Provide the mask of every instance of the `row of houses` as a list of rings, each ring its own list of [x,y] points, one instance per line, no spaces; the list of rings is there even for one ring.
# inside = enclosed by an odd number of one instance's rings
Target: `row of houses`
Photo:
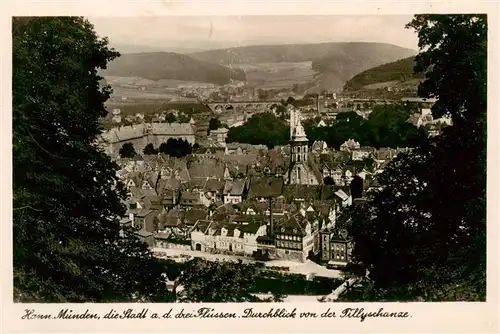
[[[214,202],[207,196],[205,202],[191,196],[194,190],[180,191],[175,200],[170,196],[160,196],[149,189],[145,190],[136,188],[131,191],[135,195],[127,202],[128,216],[122,220],[122,225],[131,225],[138,229],[141,237],[153,247],[169,247],[173,243],[180,242],[185,245],[189,241],[189,246],[194,250],[213,253],[221,253],[273,259],[284,259],[298,261],[304,261],[309,257],[322,251],[320,231],[329,228],[334,228],[336,220],[344,208],[353,203],[348,191],[330,186],[321,187],[296,185],[292,187],[283,184],[282,179],[276,178],[263,178],[243,181],[237,185],[239,195],[234,201]],[[223,193],[231,193],[232,184],[225,181]],[[345,253],[344,258],[349,259]]]

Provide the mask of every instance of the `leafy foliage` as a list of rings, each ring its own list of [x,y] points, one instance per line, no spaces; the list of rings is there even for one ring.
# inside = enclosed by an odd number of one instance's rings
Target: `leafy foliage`
[[[155,149],[152,143],[148,143],[143,150],[143,153],[146,155],[155,155],[159,153],[159,151]]]
[[[127,143],[123,144],[119,151],[119,154],[121,158],[131,158],[135,157],[136,153],[135,149],[132,143]]]
[[[159,148],[159,152],[164,153],[170,156],[179,158],[191,154],[193,151],[193,147],[187,140],[170,138],[166,143],[162,143]]]
[[[116,178],[117,167],[95,144],[101,132],[99,119],[107,114],[103,103],[110,97],[110,87],[100,87],[97,71],[106,68],[106,63],[120,55],[107,47],[107,40],[98,38],[89,22],[79,17],[13,18],[12,36],[13,40],[13,247],[14,287],[16,300],[42,302],[94,302],[154,300],[159,296],[165,297],[167,293],[160,275],[161,268],[153,261],[146,245],[138,240],[131,231],[126,230],[121,238],[119,220],[125,212],[122,202],[126,194]]]
[[[177,296],[179,301],[188,302],[235,302],[256,301],[256,297],[252,296],[250,291],[260,271],[258,265],[242,265],[238,263],[230,262],[213,262],[195,258],[187,263],[177,283],[185,289]]]
[[[174,123],[178,121],[176,116],[172,113],[167,113],[165,116],[165,122],[168,123]]]
[[[362,146],[369,146],[378,148],[383,147],[411,147],[417,145],[421,142],[426,140],[426,135],[424,129],[419,129],[407,121],[411,114],[417,111],[409,104],[376,105],[366,120],[354,112],[345,112],[338,115],[335,121],[325,127],[316,127],[318,121],[314,119],[303,122],[308,137],[311,142],[319,140],[324,141],[331,147],[339,149],[341,144],[350,139],[354,139],[359,142]]]
[[[211,118],[209,121],[209,131],[214,130],[216,130],[222,126],[222,125],[221,121],[217,118]]]
[[[350,139],[356,139],[362,146],[383,147],[409,147],[417,145],[421,142],[426,140],[427,136],[424,129],[419,129],[406,121],[412,113],[418,111],[409,104],[393,104],[389,105],[377,105],[366,120],[354,112],[346,112],[339,114],[336,120],[324,127],[317,127],[319,120],[315,118],[303,121],[303,125],[310,143],[317,141],[325,141],[329,146],[339,150],[341,144]],[[270,147],[287,144],[289,140],[289,127],[285,120],[289,116],[285,106],[279,104],[276,111],[277,117],[270,113],[265,113],[254,115],[243,126],[230,128],[228,134],[228,142],[235,142],[266,145]]]
[[[326,176],[328,177],[325,177],[323,181],[324,185],[335,185],[335,183],[332,177],[330,176]]]
[[[418,32],[421,52],[416,58],[418,71],[426,71],[426,79],[419,89],[421,96],[439,98],[432,109],[434,116],[451,115],[454,125],[443,130],[443,134],[427,143],[423,143],[411,152],[397,157],[378,180],[382,188],[369,203],[353,212],[354,223],[351,227],[356,243],[353,255],[368,267],[373,284],[364,297],[385,300],[484,300],[486,296],[486,217],[485,213],[486,165],[486,40],[487,31],[485,15],[418,15],[407,25]]]
[[[266,145],[271,148],[277,145],[285,145],[289,139],[289,127],[284,120],[277,118],[273,113],[261,113],[252,116],[246,123],[241,126],[230,128],[228,134],[228,142],[233,142],[246,143],[254,145]]]

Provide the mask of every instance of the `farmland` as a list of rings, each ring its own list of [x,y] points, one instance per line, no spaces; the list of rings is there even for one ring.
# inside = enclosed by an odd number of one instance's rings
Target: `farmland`
[[[302,62],[291,62],[269,63],[239,64],[232,66],[245,70],[248,84],[248,86],[263,89],[271,89],[290,88],[295,84],[305,84],[311,82],[314,78],[315,73],[312,69],[312,61],[306,61]]]

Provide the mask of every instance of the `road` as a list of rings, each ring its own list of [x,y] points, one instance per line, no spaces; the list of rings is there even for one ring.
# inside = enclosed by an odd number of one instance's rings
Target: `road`
[[[169,258],[178,261],[183,261],[187,260],[191,257],[198,257],[213,261],[232,261],[236,262],[240,260],[244,263],[256,263],[257,261],[248,257],[206,253],[198,251],[179,249],[151,248],[154,255],[160,258]],[[342,278],[340,270],[329,269],[309,260],[303,263],[299,262],[276,260],[264,262],[266,267],[288,267],[290,271],[282,271],[286,272],[305,275],[307,277],[316,276],[334,278]]]

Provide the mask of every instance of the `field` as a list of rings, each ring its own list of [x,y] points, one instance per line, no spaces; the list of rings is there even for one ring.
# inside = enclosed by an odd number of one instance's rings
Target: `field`
[[[232,66],[245,70],[248,84],[251,86],[262,89],[270,89],[291,88],[295,84],[304,84],[312,81],[316,72],[312,70],[312,62],[308,61],[304,62],[292,62],[270,63],[240,64],[234,65]]]
[[[369,90],[390,87],[401,89],[410,88],[416,88],[421,80],[422,79],[411,79],[413,80],[408,80],[403,82],[399,81],[391,81],[376,83],[364,86],[363,89],[367,89]]]
[[[154,89],[148,88],[146,92],[136,88],[130,88],[116,87],[112,86],[113,90],[112,99],[120,99],[124,98],[134,100],[138,100],[142,99],[149,100],[153,99],[154,100],[165,100],[169,101],[173,99],[177,98],[177,95],[164,89]]]
[[[115,108],[119,108],[121,111],[121,116],[125,117],[129,115],[134,115],[137,113],[142,113],[146,116],[151,116],[162,111],[172,109],[177,109],[182,111],[189,115],[193,115],[203,113],[211,113],[211,109],[200,103],[169,103],[153,102],[151,103],[135,103],[131,104],[123,103],[107,103],[106,106],[107,110],[111,111]]]

